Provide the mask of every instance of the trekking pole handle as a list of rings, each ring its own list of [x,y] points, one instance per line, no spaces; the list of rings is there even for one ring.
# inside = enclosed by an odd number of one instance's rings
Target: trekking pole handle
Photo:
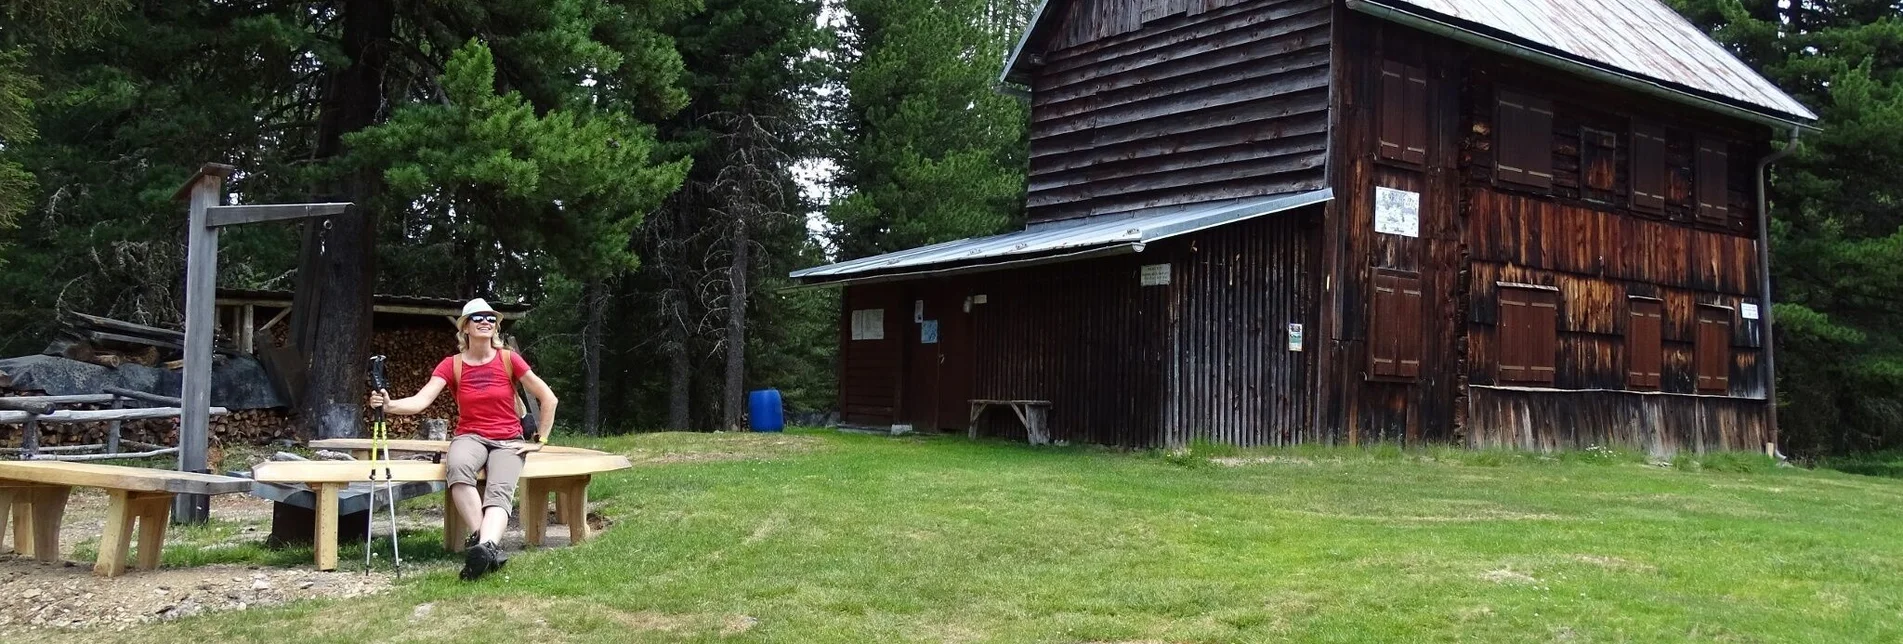
[[[388,381],[386,376],[384,367],[386,359],[385,355],[375,355],[370,358],[370,376],[373,389],[379,391],[387,390],[388,386]]]

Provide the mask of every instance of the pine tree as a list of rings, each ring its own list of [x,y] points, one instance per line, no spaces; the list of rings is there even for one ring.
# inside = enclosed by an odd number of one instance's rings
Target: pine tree
[[[844,259],[1002,231],[1021,220],[1026,171],[1026,105],[1022,100],[998,91],[995,79],[1023,21],[1021,13],[1008,29],[996,26],[996,6],[979,0],[846,0],[847,23],[841,30],[835,56],[842,68],[844,96],[838,108],[839,141],[833,157],[839,168],[834,187],[843,197],[826,211],[834,229],[833,240]]]

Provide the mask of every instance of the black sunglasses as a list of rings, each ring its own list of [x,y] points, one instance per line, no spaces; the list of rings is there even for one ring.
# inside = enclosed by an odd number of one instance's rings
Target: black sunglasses
[[[481,323],[494,323],[499,321],[499,317],[495,315],[483,314],[476,314],[478,315],[473,315],[468,318],[470,322]]]

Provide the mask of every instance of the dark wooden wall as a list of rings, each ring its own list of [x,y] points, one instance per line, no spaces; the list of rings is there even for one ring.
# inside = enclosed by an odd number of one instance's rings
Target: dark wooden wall
[[[898,285],[878,284],[848,287],[840,299],[838,391],[842,423],[886,428],[899,421],[899,409],[904,396],[904,326],[899,323],[910,321],[910,311],[906,306],[904,289]],[[876,340],[852,340],[851,335],[853,311],[863,309],[883,309],[884,338]]]
[[[1202,201],[1289,193],[1320,188],[1324,183],[1330,47],[1330,0],[1087,0],[1071,3],[1063,25],[1048,42],[1027,49],[1027,55],[1040,52],[1044,61],[1033,77],[1028,216],[1031,221],[1050,221]]]
[[[1174,363],[1170,371],[1172,397],[1166,443],[1179,447],[1197,440],[1236,445],[1284,445],[1318,441],[1312,420],[1319,284],[1320,280],[1318,245],[1323,208],[1312,207],[1213,230],[1168,243],[1173,269]],[[1304,346],[1300,353],[1288,349],[1288,324],[1303,324]]]
[[[1321,418],[1348,442],[1421,439],[1536,448],[1581,447],[1607,440],[1655,449],[1757,449],[1765,431],[1760,323],[1736,314],[1741,304],[1758,303],[1753,162],[1769,150],[1764,129],[1587,82],[1340,9],[1336,14],[1338,124],[1332,180],[1337,192],[1325,260],[1339,277],[1324,317],[1337,346],[1327,355]],[[1499,382],[1499,281],[1557,287],[1559,304],[1554,383],[1530,388]],[[1418,380],[1369,376],[1367,338],[1390,329],[1370,327],[1371,274],[1380,268],[1417,273],[1425,290],[1424,355]],[[1553,101],[1550,189],[1528,188],[1495,179],[1495,95],[1504,89]],[[1385,60],[1421,68],[1426,74],[1426,161],[1415,166],[1380,157],[1381,69]],[[1663,300],[1663,378],[1658,392],[1627,393],[1626,330],[1630,295]],[[1729,389],[1720,395],[1697,395],[1693,348],[1699,308],[1708,303],[1733,310]],[[1651,214],[1630,207],[1632,123],[1663,125],[1667,139],[1665,210]],[[1696,217],[1694,152],[1700,136],[1728,141],[1727,218],[1702,223]],[[1374,233],[1372,198],[1376,185],[1421,192],[1419,237]],[[1582,143],[1586,128],[1614,134],[1610,149]],[[1592,190],[1587,174],[1611,180],[1611,190]]]

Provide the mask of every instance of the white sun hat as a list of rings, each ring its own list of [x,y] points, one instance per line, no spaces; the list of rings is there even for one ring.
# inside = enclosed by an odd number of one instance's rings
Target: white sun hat
[[[501,314],[493,309],[483,298],[477,298],[471,300],[463,306],[460,316],[457,321],[457,328],[461,329],[467,321],[470,316],[479,313],[488,313],[496,315],[500,320]]]

